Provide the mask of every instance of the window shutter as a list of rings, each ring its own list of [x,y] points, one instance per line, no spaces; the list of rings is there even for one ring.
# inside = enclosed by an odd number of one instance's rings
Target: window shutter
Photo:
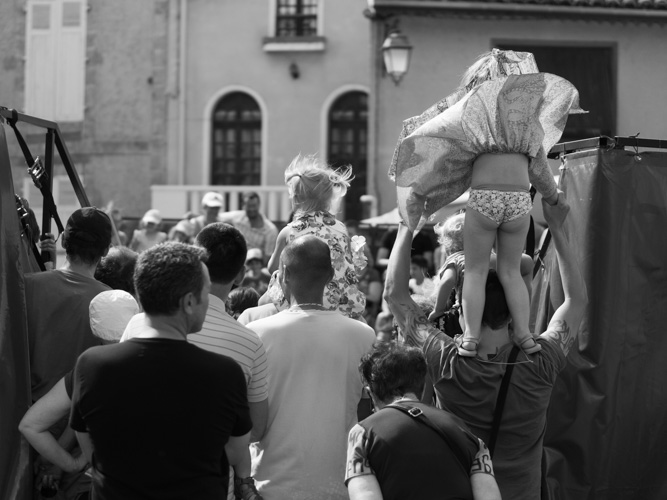
[[[57,98],[56,103],[56,115],[60,121],[82,121],[84,117],[85,69],[85,39],[83,1],[63,1],[62,6],[62,14],[58,20],[60,24],[60,37],[58,51],[58,66],[56,85]]]
[[[26,45],[25,111],[29,114],[56,121],[82,121],[84,116],[85,78],[85,0],[30,0],[28,6]]]
[[[55,119],[54,101],[55,79],[55,42],[54,15],[56,6],[52,3],[44,3],[32,2],[29,6],[27,20],[25,96],[25,109],[26,113],[47,119]]]

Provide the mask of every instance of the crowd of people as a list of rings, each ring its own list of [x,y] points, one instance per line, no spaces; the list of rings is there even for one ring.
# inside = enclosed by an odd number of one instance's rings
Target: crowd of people
[[[24,276],[33,404],[18,427],[34,450],[36,495],[66,499],[338,499],[365,500],[453,498],[483,500],[540,498],[542,447],[551,389],[575,340],[587,303],[586,288],[567,232],[568,205],[563,193],[545,180],[535,143],[543,140],[533,131],[525,142],[515,129],[506,148],[477,144],[468,166],[467,185],[457,176],[452,193],[432,185],[432,170],[443,167],[461,135],[447,136],[438,120],[470,126],[458,103],[472,108],[494,96],[502,103],[504,85],[519,93],[515,76],[536,77],[530,54],[494,50],[480,59],[466,75],[458,99],[422,115],[402,137],[395,157],[399,208],[404,221],[386,234],[374,256],[355,221],[340,222],[335,213],[353,178],[352,169],[334,170],[313,156],[297,156],[284,171],[294,215],[281,230],[261,212],[260,196],[253,192],[244,194],[242,211],[222,212],[223,196],[211,191],[203,197],[201,214],[191,214],[163,233],[159,211],[150,209],[130,237],[116,229],[114,218],[94,207],[79,208],[68,220],[61,241],[67,257],[60,268]],[[529,178],[543,189],[543,209],[555,247],[564,297],[544,332],[527,331],[526,302],[530,294],[532,257],[521,253],[527,223],[526,198]],[[437,224],[438,253],[422,222],[463,187],[476,191],[465,211]],[[406,192],[401,180],[407,165],[419,172]],[[423,141],[441,148],[435,160],[422,153]],[[577,106],[568,86],[569,106],[559,108],[564,115]],[[46,239],[41,246],[55,255],[55,240]],[[521,116],[533,124],[534,106]],[[497,124],[497,116],[483,117],[475,119]]]

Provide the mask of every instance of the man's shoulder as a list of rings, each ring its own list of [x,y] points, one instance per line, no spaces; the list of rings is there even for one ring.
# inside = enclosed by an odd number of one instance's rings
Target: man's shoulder
[[[278,232],[277,226],[267,217],[263,214],[261,214],[265,225],[268,229],[277,234]]]
[[[219,311],[213,311],[209,310],[205,318],[201,331],[193,334],[188,335],[189,341],[193,342],[192,338],[198,338],[197,336],[219,339],[234,340],[239,338],[239,337],[256,345],[262,344],[258,334],[246,326],[242,324],[225,312],[221,314]]]

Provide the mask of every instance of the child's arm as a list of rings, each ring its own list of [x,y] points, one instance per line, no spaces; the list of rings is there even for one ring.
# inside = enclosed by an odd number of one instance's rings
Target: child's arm
[[[274,251],[269,261],[267,268],[270,273],[272,273],[277,270],[279,266],[280,256],[283,249],[287,246],[288,238],[291,230],[290,226],[285,226],[280,232],[277,238],[276,242],[276,246]]]
[[[429,316],[429,320],[433,320],[444,313],[446,310],[447,302],[456,283],[457,277],[457,273],[455,268],[453,265],[446,268],[439,284],[434,308]]]

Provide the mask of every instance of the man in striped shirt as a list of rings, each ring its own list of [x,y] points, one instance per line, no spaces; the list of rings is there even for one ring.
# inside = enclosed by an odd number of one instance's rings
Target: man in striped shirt
[[[225,311],[225,301],[234,284],[239,284],[244,278],[247,248],[245,239],[238,229],[226,223],[213,223],[203,228],[196,238],[195,244],[205,249],[208,255],[207,265],[211,279],[211,290],[209,296],[209,306],[201,332],[188,335],[188,341],[204,349],[230,357],[240,365],[245,375],[247,383],[250,414],[253,424],[251,441],[258,441],[262,436],[266,426],[268,411],[267,357],[263,344],[257,334],[239,323]],[[245,483],[239,484],[239,471],[237,467],[237,487],[246,490],[251,488],[252,478],[244,478]]]

